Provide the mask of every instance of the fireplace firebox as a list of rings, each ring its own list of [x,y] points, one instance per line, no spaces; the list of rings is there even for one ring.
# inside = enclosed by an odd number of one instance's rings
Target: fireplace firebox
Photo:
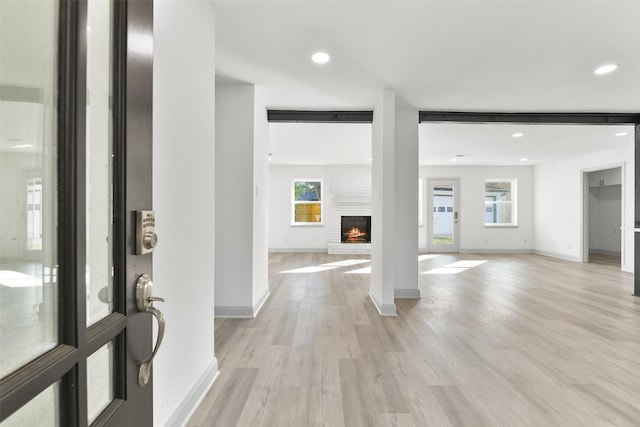
[[[371,216],[341,216],[341,243],[371,243]]]

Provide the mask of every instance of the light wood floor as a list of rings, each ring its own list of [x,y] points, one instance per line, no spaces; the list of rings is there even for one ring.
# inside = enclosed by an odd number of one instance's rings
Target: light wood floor
[[[366,267],[368,263],[313,273],[279,273],[283,271],[361,257],[278,253],[270,256],[271,297],[255,320],[217,320],[215,326],[215,346],[221,374],[188,425],[193,426],[331,426],[640,426],[640,298],[632,297],[633,276],[613,266],[575,263],[534,255],[442,255],[419,262],[421,272],[462,260],[488,260],[485,264],[451,275],[420,275],[421,300],[396,300],[399,317],[381,318],[367,297],[370,275],[347,272]]]
[[[599,253],[589,253],[589,262],[596,264],[603,264],[615,266],[620,267],[621,265],[621,257],[619,256],[605,254]]]

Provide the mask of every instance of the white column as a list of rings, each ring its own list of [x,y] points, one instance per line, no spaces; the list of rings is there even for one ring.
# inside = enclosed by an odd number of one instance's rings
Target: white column
[[[375,108],[373,120],[372,159],[372,253],[370,297],[380,314],[386,316],[396,316],[396,308],[394,300],[395,252],[396,240],[394,236],[395,224],[395,185],[394,178],[396,166],[395,155],[395,91],[391,89],[383,89],[381,98]]]
[[[418,110],[396,110],[395,90],[385,89],[379,102],[374,111],[373,129],[372,164],[372,269],[370,297],[381,315],[388,316],[396,316],[396,309],[394,298],[420,298],[418,283],[418,183],[419,176],[418,157]]]
[[[267,133],[266,110],[261,102],[256,102],[256,87],[251,84],[216,85],[216,133],[215,194],[216,198],[215,301],[216,317],[254,317],[268,293],[267,274],[267,233],[266,229],[267,205]]]
[[[420,298],[420,291],[418,287],[418,226],[419,196],[418,192],[419,174],[418,110],[396,110],[395,121],[395,199],[394,208],[395,230],[393,235],[395,240],[394,293],[395,298]]]
[[[268,282],[268,237],[269,223],[268,219],[269,205],[269,193],[268,189],[269,177],[268,152],[269,142],[269,132],[265,94],[263,88],[255,86],[254,113],[254,146],[253,169],[254,173],[253,216],[253,253],[252,302],[253,316],[255,316],[270,294]]]

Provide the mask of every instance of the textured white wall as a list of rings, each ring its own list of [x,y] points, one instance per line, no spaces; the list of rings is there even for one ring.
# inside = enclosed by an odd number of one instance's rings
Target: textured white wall
[[[154,426],[180,425],[213,378],[217,369],[214,354],[214,186],[214,126],[215,102],[214,19],[213,6],[208,2],[178,2],[163,0],[155,2],[154,19],[154,150],[153,197],[157,218],[158,246],[154,254],[154,272],[155,294],[166,298],[166,302],[159,305],[165,314],[167,322],[165,339],[154,363]]]
[[[632,141],[627,147],[591,153],[534,166],[534,201],[535,235],[534,242],[535,250],[538,252],[578,261],[582,254],[582,237],[583,186],[582,178],[583,172],[623,165],[622,185],[623,223],[622,243],[623,251],[622,267],[624,271],[632,272],[634,268],[633,228],[634,220],[634,149]]]
[[[432,178],[459,178],[459,197],[458,201],[459,217],[459,251],[464,252],[486,252],[533,251],[533,168],[528,166],[423,166],[420,169],[420,178],[424,179],[423,190],[423,206],[424,226],[419,229],[420,236],[419,243],[421,251],[426,251],[427,245],[428,224],[426,223],[427,211],[432,208],[427,197],[428,192],[427,179]],[[484,179],[513,179],[517,179],[517,201],[518,227],[485,227],[484,222],[485,218]]]

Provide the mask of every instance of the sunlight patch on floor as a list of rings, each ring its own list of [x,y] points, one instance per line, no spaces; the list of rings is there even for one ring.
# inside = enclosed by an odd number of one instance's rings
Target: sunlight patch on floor
[[[321,266],[311,266],[309,267],[305,267],[292,270],[282,271],[281,270],[280,274],[286,274],[307,273],[316,273],[331,270],[339,267]]]
[[[343,273],[346,274],[371,274],[371,266],[369,266],[367,267],[350,271]]]
[[[460,273],[467,270],[479,266],[489,261],[486,260],[462,260],[440,267],[426,271],[420,274],[441,275],[451,275]]]
[[[346,267],[360,264],[369,262],[372,260],[351,259],[350,260],[346,260],[329,263],[323,264],[321,264],[321,266],[326,267]]]
[[[485,260],[462,260],[464,261],[460,261],[444,266],[446,268],[472,268],[483,264],[487,262],[489,262]]]
[[[435,275],[452,275],[460,273],[464,271],[468,270],[468,268],[454,268],[442,267],[440,268],[436,268],[422,273],[422,274]]]
[[[424,254],[418,256],[418,261],[421,261],[435,258],[440,256],[441,255],[433,254]]]

